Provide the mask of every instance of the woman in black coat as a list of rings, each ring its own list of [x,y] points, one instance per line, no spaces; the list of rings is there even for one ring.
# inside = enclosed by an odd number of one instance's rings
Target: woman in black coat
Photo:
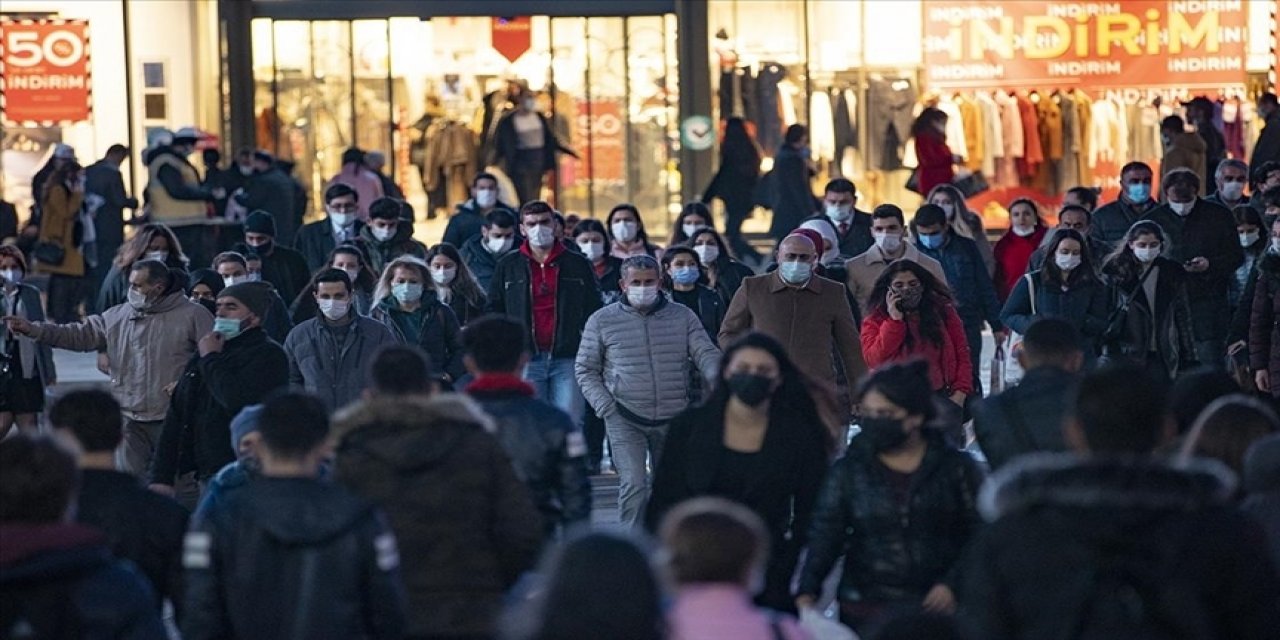
[[[699,262],[697,254],[687,246],[673,246],[668,249],[662,259],[662,286],[672,300],[694,310],[714,343],[717,338],[727,305],[716,291],[705,284],[706,280],[703,268]]]
[[[811,387],[777,341],[762,334],[752,332],[734,344],[724,354],[715,389],[706,404],[683,412],[671,421],[665,447],[655,472],[653,488],[646,514],[646,524],[652,531],[671,507],[691,497],[711,495],[741,502],[762,517],[771,532],[771,552],[763,592],[756,598],[761,605],[777,610],[794,611],[789,585],[809,528],[809,520],[829,459],[832,441],[820,418]]]
[[[720,163],[718,171],[703,193],[702,202],[708,204],[715,199],[721,199],[725,208],[725,236],[738,254],[749,255],[754,252],[741,234],[741,226],[750,214],[754,205],[753,196],[760,178],[761,151],[747,130],[743,118],[735,116],[727,119],[720,149]]]
[[[813,512],[807,559],[801,572],[796,605],[811,608],[822,592],[823,583],[838,557],[846,559],[838,593],[842,621],[863,637],[874,637],[879,626],[895,616],[926,611],[949,614],[955,610],[954,590],[963,549],[981,524],[975,501],[983,476],[970,455],[947,444],[939,431],[928,427],[938,416],[925,362],[919,360],[880,368],[862,383],[857,397],[862,409],[861,431],[852,441],[845,456],[832,466]]]
[[[723,238],[714,229],[704,228],[693,233],[688,244],[694,251],[703,267],[707,284],[718,292],[724,301],[726,309],[745,278],[755,275],[753,270],[735,259]]]

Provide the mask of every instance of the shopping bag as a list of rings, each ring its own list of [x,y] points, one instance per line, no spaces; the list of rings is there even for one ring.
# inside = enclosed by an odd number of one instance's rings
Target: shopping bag
[[[1005,385],[1005,363],[1006,359],[1003,342],[995,345],[995,352],[990,363],[990,370],[987,391],[988,395],[993,395],[1003,392]]]
[[[837,621],[826,618],[818,611],[812,607],[800,610],[799,621],[800,625],[809,635],[814,640],[859,640],[858,636],[853,630]]]
[[[1010,331],[1007,349],[1004,350],[1005,357],[1004,370],[1004,387],[1010,387],[1016,385],[1025,374],[1018,357],[1022,350],[1022,335],[1016,332]],[[1030,274],[1025,274],[1023,278],[1027,285],[1030,302],[1031,316],[1037,315],[1035,278]]]
[[[984,176],[981,173],[975,172],[962,176],[958,176],[951,182],[963,195],[967,199],[971,198],[990,189],[990,187]]]

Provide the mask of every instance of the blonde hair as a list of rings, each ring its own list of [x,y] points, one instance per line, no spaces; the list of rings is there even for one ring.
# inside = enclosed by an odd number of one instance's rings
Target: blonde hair
[[[386,265],[377,283],[371,305],[374,309],[379,306],[383,300],[391,295],[391,281],[397,268],[405,268],[417,270],[423,281],[424,290],[432,284],[428,263],[419,258],[411,256],[402,256],[393,260]]]

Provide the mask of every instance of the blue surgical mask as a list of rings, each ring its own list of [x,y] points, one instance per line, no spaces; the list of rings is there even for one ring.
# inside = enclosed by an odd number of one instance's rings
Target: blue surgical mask
[[[793,285],[799,285],[808,281],[812,273],[812,265],[806,262],[792,261],[787,261],[780,264],[778,270],[780,277],[787,283]]]
[[[214,319],[213,331],[221,334],[228,340],[233,339],[241,334],[243,321],[241,319],[218,317]]]
[[[674,268],[672,274],[672,279],[674,283],[682,285],[688,285],[696,283],[699,280],[700,274],[698,267],[687,266]]]
[[[393,284],[391,288],[393,296],[402,304],[408,304],[419,301],[422,297],[423,293],[423,285],[418,283],[407,283],[401,283]]]
[[[918,234],[918,240],[922,246],[928,249],[937,249],[941,247],[943,243],[943,233],[935,233],[933,234]]]
[[[1151,185],[1143,183],[1135,183],[1126,185],[1126,194],[1129,200],[1135,203],[1140,204],[1147,202],[1149,200],[1151,192]]]

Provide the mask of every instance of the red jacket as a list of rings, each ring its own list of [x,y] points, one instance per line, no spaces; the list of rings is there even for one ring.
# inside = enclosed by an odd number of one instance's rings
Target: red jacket
[[[999,301],[1005,302],[1020,278],[1025,274],[1031,256],[1040,245],[1048,230],[1041,225],[1031,236],[1021,237],[1009,230],[994,246],[994,258],[996,263],[995,284]],[[1052,256],[1046,258],[1051,260]]]
[[[915,137],[915,147],[918,163],[918,182],[920,193],[927,195],[933,187],[942,184],[949,184],[954,180],[953,161],[953,155],[941,134],[919,136]]]
[[[904,321],[891,319],[883,309],[872,312],[863,322],[861,334],[862,349],[868,368],[873,370],[885,364],[903,361],[918,357],[928,362],[930,379],[934,391],[944,391],[948,394],[959,391],[971,396],[974,392],[972,365],[963,325],[954,307],[948,304],[944,308],[943,344],[939,346],[923,338],[919,332],[919,314],[909,314]],[[909,332],[915,338],[909,347],[906,341]]]

